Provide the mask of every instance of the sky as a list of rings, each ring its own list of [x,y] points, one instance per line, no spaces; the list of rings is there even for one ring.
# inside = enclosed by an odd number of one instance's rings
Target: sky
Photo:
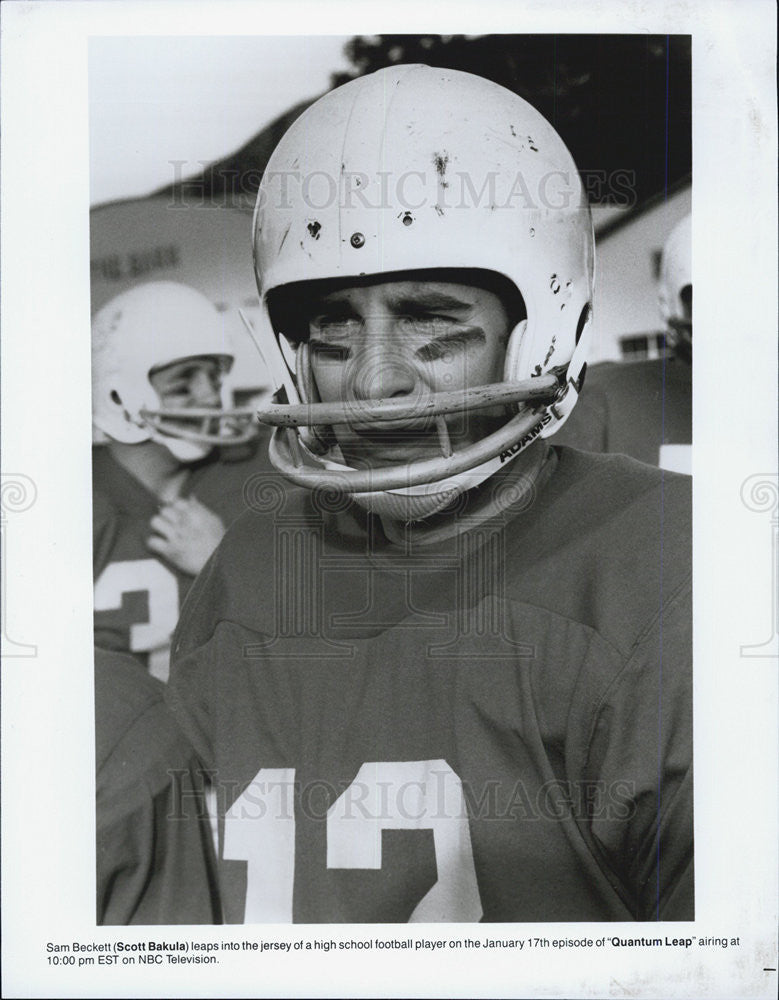
[[[199,172],[202,166],[233,152],[274,118],[301,100],[328,90],[330,73],[348,66],[342,50],[349,36],[322,35],[318,36],[254,36],[166,37],[154,36],[92,37],[89,42],[90,204],[94,206],[114,200],[145,195],[178,178]]]

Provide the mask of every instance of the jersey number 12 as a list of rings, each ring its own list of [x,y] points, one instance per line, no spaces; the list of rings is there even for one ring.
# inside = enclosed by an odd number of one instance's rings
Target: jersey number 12
[[[477,883],[467,813],[460,779],[444,760],[364,763],[348,787],[327,811],[327,868],[332,869],[380,869],[382,865],[382,829],[430,829],[433,834],[438,879],[418,902],[409,920],[413,922],[477,922],[483,916]],[[224,859],[247,861],[247,884],[244,923],[292,922],[295,836],[294,791],[295,769],[261,769],[225,815]]]

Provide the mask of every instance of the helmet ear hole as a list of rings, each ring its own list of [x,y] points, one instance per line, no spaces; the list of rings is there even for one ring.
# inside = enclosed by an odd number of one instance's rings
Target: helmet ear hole
[[[679,295],[685,319],[692,319],[692,309],[693,293],[692,284],[688,284],[681,289]]]
[[[591,319],[592,307],[588,302],[583,308],[578,321],[575,337],[575,344],[578,345],[587,323]]]
[[[118,393],[115,389],[110,391],[110,398],[112,402],[118,405],[122,405],[121,398]]]
[[[568,371],[577,393],[581,392],[585,379],[587,368],[586,358],[589,350],[589,344],[591,340],[591,331],[586,340],[581,349],[576,350],[586,332],[591,330],[592,304],[587,302],[580,313],[575,336],[575,348]],[[576,368],[577,360],[580,360],[580,366],[577,373]]]

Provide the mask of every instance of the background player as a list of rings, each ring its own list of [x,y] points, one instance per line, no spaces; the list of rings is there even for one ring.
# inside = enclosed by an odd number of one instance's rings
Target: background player
[[[233,361],[217,311],[210,301],[193,289],[171,281],[139,285],[113,299],[96,313],[92,327],[93,369],[93,422],[105,444],[93,448],[93,548],[95,591],[95,641],[98,646],[132,653],[162,680],[167,678],[170,639],[184,593],[220,540],[228,523],[243,509],[243,486],[255,470],[267,466],[263,449],[256,451],[256,426],[249,411],[229,410],[224,379]]]
[[[272,461],[296,486],[258,485],[251,510],[234,523],[188,595],[175,640],[168,700],[207,766],[219,769],[219,879],[228,922],[639,920],[692,918],[689,482],[622,458],[551,447],[547,439],[576,403],[589,333],[594,248],[589,210],[574,163],[554,129],[520,97],[469,73],[400,65],[350,83],[321,98],[288,131],[269,161],[255,216],[255,252],[268,356],[280,393],[262,419],[278,424],[269,448]],[[305,181],[279,197],[272,184],[297,172]],[[325,203],[310,187],[324,179],[332,195]]]
[[[676,225],[667,239],[662,255],[658,291],[659,306],[664,322],[669,355],[661,358],[625,363],[606,363],[592,367],[586,374],[587,390],[580,405],[558,438],[561,443],[591,451],[619,452],[666,469],[689,474],[692,470],[692,313],[691,218],[688,214]]]
[[[659,302],[666,329],[666,342],[675,355],[692,365],[692,223],[691,215],[686,215],[673,229],[664,246],[660,267],[659,288]]]
[[[163,684],[139,670],[137,662],[129,655],[95,649],[96,775],[96,859],[97,923],[154,925],[175,923],[206,924],[220,922],[211,833],[203,795],[204,780],[193,751],[163,703]]]

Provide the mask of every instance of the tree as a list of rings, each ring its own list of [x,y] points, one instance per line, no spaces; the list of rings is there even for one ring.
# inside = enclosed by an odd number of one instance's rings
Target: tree
[[[507,87],[534,105],[559,131],[583,175],[592,204],[640,205],[689,179],[691,171],[691,36],[603,35],[504,35],[475,36],[407,35],[356,36],[347,43],[346,52],[354,70],[332,76],[332,87],[389,65],[418,62],[475,73]],[[159,192],[185,199],[221,199],[251,208],[268,157],[288,127],[312,101],[305,102],[280,116],[234,154],[211,165],[198,176],[170,186]]]
[[[333,75],[333,87],[391,64],[419,62],[478,74],[508,88],[534,105],[559,131],[583,174],[606,171],[607,181],[603,187],[589,186],[592,201],[601,203],[624,196],[624,175],[633,176],[634,201],[641,202],[672,187],[689,176],[691,169],[691,36],[603,35],[406,35],[357,36],[347,43],[346,54],[354,67],[351,72]],[[610,188],[607,178],[619,172],[622,194]]]

